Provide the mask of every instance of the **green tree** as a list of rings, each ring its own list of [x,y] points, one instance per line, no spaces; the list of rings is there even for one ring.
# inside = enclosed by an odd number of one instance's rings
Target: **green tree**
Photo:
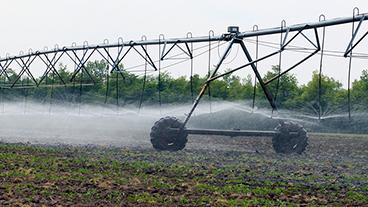
[[[300,88],[298,87],[298,83],[295,75],[287,73],[279,78],[279,85],[277,78],[266,86],[272,94],[275,100],[276,100],[276,104],[278,108],[289,108],[287,109],[295,108],[297,99],[301,92]],[[272,69],[266,73],[263,79],[264,81],[270,80],[275,77],[279,74],[279,66],[272,66]],[[269,104],[265,97],[264,93],[259,83],[257,85],[257,96],[259,101],[261,101],[260,105],[265,106],[265,105],[269,106]],[[278,88],[277,86],[278,83]]]
[[[312,76],[312,80],[302,87],[302,93],[299,98],[299,105],[304,107],[303,108],[307,111],[314,113],[318,113],[321,109],[322,115],[330,113],[334,111],[339,113],[341,109],[345,104],[346,96],[346,90],[343,89],[341,83],[328,76],[324,75],[321,76],[321,95],[320,106],[318,101],[319,93],[319,75],[318,71],[314,71]]]
[[[368,98],[367,94],[368,88],[368,70],[363,70],[359,80],[355,80],[352,85],[351,98],[352,98],[353,106],[356,110],[364,110],[368,109]]]

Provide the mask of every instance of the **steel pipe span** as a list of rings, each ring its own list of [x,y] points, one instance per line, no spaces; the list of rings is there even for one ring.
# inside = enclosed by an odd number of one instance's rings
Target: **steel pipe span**
[[[83,50],[87,50],[103,48],[109,48],[131,46],[159,45],[163,44],[188,43],[210,42],[215,41],[227,41],[231,39],[235,36],[238,38],[245,38],[259,36],[269,35],[282,33],[326,27],[350,23],[359,21],[363,21],[368,20],[368,12],[363,14],[356,15],[352,17],[339,18],[310,23],[298,24],[282,28],[278,27],[265,29],[261,29],[256,31],[250,31],[242,32],[235,34],[221,34],[223,35],[209,37],[209,36],[196,37],[180,38],[158,39],[150,40],[130,41],[119,43],[111,44],[91,45],[68,47],[57,48],[52,50],[46,51],[36,51],[32,53],[22,55],[14,56],[9,56],[0,59],[0,62],[23,58],[36,55],[50,54],[58,52],[76,51]]]

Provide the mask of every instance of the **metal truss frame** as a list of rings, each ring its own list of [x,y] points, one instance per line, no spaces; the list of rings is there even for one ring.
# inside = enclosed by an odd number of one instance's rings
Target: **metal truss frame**
[[[193,105],[184,122],[184,126],[186,125],[201,99],[209,87],[211,82],[226,75],[230,74],[246,67],[250,66],[254,73],[256,78],[262,89],[273,110],[277,110],[275,99],[273,95],[267,86],[271,83],[306,61],[315,55],[321,50],[321,46],[318,33],[318,28],[322,28],[349,23],[359,22],[357,27],[353,33],[352,37],[344,54],[344,57],[348,57],[356,46],[368,35],[368,31],[355,43],[353,43],[357,36],[363,22],[368,19],[368,14],[354,14],[353,17],[341,18],[329,20],[325,20],[313,23],[293,25],[288,27],[284,25],[274,28],[241,32],[226,33],[218,36],[210,35],[203,37],[192,37],[192,33],[188,33],[186,38],[179,38],[165,39],[162,34],[157,40],[148,40],[144,37],[139,41],[133,41],[125,42],[120,38],[117,44],[110,44],[106,43],[99,45],[89,45],[85,42],[83,46],[62,47],[64,48],[55,47],[53,50],[39,51],[34,52],[30,50],[28,54],[22,53],[16,56],[8,56],[0,59],[0,76],[11,82],[8,71],[15,62],[21,69],[14,81],[9,84],[11,88],[17,87],[18,82],[24,74],[29,77],[35,87],[43,86],[43,82],[49,74],[56,75],[64,86],[74,81],[79,73],[86,73],[92,84],[96,83],[89,71],[86,68],[86,64],[94,54],[98,54],[111,68],[110,73],[118,73],[124,78],[124,72],[120,65],[128,54],[133,52],[145,61],[145,73],[146,75],[148,65],[160,73],[161,65],[161,61],[170,60],[169,54],[173,52],[174,48],[178,49],[191,60],[191,77],[193,73],[193,44],[198,43],[204,43],[219,42],[228,42],[228,45],[224,53],[221,57],[213,72],[209,74],[208,80],[204,84],[200,92],[195,100],[193,100]],[[302,59],[276,76],[268,80],[263,80],[257,68],[257,63],[283,52],[297,37],[305,38],[314,48],[312,52]],[[247,38],[278,34],[284,34],[280,45],[280,49],[263,57],[253,59],[243,40]],[[217,73],[231,49],[235,45],[239,45],[245,56],[247,63],[224,73],[218,75]],[[63,57],[67,57],[77,66],[72,74],[71,80],[64,80],[58,72],[55,67],[60,62]],[[46,69],[38,81],[33,75],[30,69],[35,60],[40,60],[44,65]],[[148,46],[159,46],[159,59],[157,66],[149,51]],[[314,33],[314,41],[302,32],[311,29]],[[114,47],[118,52],[114,55],[109,49]],[[289,39],[287,38],[294,32],[296,33]],[[1,86],[1,88],[6,88],[6,86]]]

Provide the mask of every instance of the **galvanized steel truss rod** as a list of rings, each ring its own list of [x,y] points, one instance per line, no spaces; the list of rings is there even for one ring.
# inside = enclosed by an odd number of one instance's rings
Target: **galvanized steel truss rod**
[[[189,119],[211,81],[219,78],[248,66],[251,66],[265,94],[273,109],[276,109],[272,93],[267,89],[267,85],[304,62],[317,53],[321,47],[319,41],[317,29],[337,25],[359,21],[359,24],[353,36],[345,53],[345,57],[355,48],[368,33],[365,33],[362,38],[353,45],[352,43],[357,34],[362,22],[368,19],[368,14],[360,14],[347,18],[343,18],[328,20],[307,24],[300,24],[287,27],[281,27],[238,33],[230,33],[219,36],[195,37],[179,38],[173,39],[143,40],[136,42],[132,41],[126,42],[120,41],[116,44],[109,44],[89,46],[87,43],[80,47],[70,47],[56,48],[51,51],[42,51],[30,52],[29,54],[9,57],[0,59],[0,76],[4,74],[9,81],[10,79],[6,71],[12,62],[16,62],[21,68],[21,70],[12,84],[11,87],[15,86],[18,80],[22,77],[24,73],[28,75],[37,86],[40,86],[44,78],[51,72],[59,77],[62,83],[66,84],[54,67],[63,55],[68,56],[77,66],[70,81],[73,82],[79,72],[85,72],[95,84],[95,81],[84,66],[94,53],[98,52],[105,61],[112,67],[111,72],[117,72],[124,78],[123,74],[119,66],[122,61],[130,51],[135,51],[141,57],[155,70],[160,70],[156,66],[150,55],[147,51],[147,46],[152,45],[160,46],[165,45],[159,55],[160,61],[164,60],[167,55],[176,47],[178,48],[191,59],[193,59],[193,50],[189,48],[189,44],[204,42],[223,41],[229,41],[230,43],[214,72],[208,79],[194,103],[191,111],[186,118],[185,125]],[[294,65],[271,79],[267,81],[263,81],[257,70],[256,63],[282,52],[289,43],[295,39],[300,34],[309,41],[316,49],[316,50]],[[253,61],[246,47],[243,42],[243,38],[253,37],[257,37],[265,35],[279,34],[286,33],[280,50]],[[223,74],[216,76],[216,73],[225,59],[233,45],[239,43],[248,60],[248,63]],[[34,77],[30,70],[30,66],[37,57],[46,65],[46,70],[44,74],[38,82]],[[316,36],[316,44],[303,34],[303,30],[313,29]],[[118,53],[116,58],[112,58],[109,48],[118,48]],[[296,32],[298,33],[287,42],[287,38],[290,32]],[[77,51],[83,51],[82,56],[78,55]],[[128,47],[126,52],[122,54],[124,47]],[[172,46],[166,51],[166,45]],[[140,52],[136,47],[140,48],[144,53]],[[54,55],[51,60],[48,55]],[[185,48],[181,47],[181,43]]]
[[[318,33],[317,28],[314,28],[314,32],[316,44],[302,32],[309,26],[305,25],[289,40],[287,39],[290,32],[290,30],[287,30],[283,40],[281,41],[281,45],[280,50],[274,52],[270,54],[255,60],[253,60],[240,35],[238,36],[235,34],[229,44],[212,74],[211,75],[202,87],[202,88],[185,120],[183,124],[183,128],[187,124],[198,105],[205,92],[208,88],[211,82],[218,79],[222,77],[233,73],[237,71],[246,67],[251,66],[252,69],[263,91],[273,110],[278,110],[273,95],[268,88],[267,85],[274,81],[279,79],[282,76],[310,58],[319,52],[321,48]],[[292,41],[296,39],[300,35],[305,38],[309,43],[315,47],[315,51],[314,51],[292,66],[282,72],[280,70],[279,74],[269,80],[264,81],[258,71],[256,64],[261,61],[271,57],[277,54],[281,54]],[[248,63],[224,73],[216,75],[220,68],[234,44],[239,44],[245,55],[247,59]]]
[[[208,36],[202,37],[179,38],[175,38],[162,40],[143,40],[135,42],[134,41],[115,43],[117,44],[95,45],[89,45],[70,47],[56,48],[51,51],[44,51],[30,52],[29,54],[25,54],[17,56],[10,56],[0,59],[0,62],[3,62],[7,60],[19,59],[27,57],[32,56],[55,53],[56,52],[65,52],[72,51],[89,50],[93,50],[107,48],[129,47],[134,46],[168,44],[177,44],[181,43],[185,44],[192,43],[196,43],[214,41],[229,41],[233,38],[233,34],[225,34],[218,36],[214,36],[210,38]],[[249,31],[240,33],[236,35],[239,38],[244,38],[260,36],[276,34],[298,31],[303,30],[314,29],[350,23],[359,21],[363,21],[368,20],[368,14],[360,14],[353,17],[340,18],[317,22],[305,24],[300,24],[294,25],[287,27],[281,28],[279,27],[267,29],[262,29],[255,31]]]
[[[55,69],[55,66],[62,56],[66,54],[77,65],[77,69],[73,74],[71,79],[73,80],[80,70],[86,72],[88,77],[95,83],[95,81],[85,68],[85,64],[93,54],[97,51],[108,64],[112,66],[111,72],[118,72],[122,77],[123,75],[119,67],[120,63],[124,58],[132,49],[138,53],[146,62],[156,70],[158,69],[151,57],[148,53],[145,46],[152,45],[159,45],[163,44],[164,46],[160,60],[164,60],[165,58],[174,47],[177,47],[192,59],[193,55],[189,47],[188,43],[193,43],[219,41],[229,41],[235,37],[239,38],[256,37],[264,35],[268,35],[282,33],[286,33],[285,37],[289,32],[305,30],[336,25],[350,23],[357,21],[359,21],[359,24],[350,42],[354,40],[363,21],[368,19],[368,14],[360,14],[347,18],[343,18],[321,21],[316,23],[304,24],[300,24],[287,27],[280,27],[260,30],[256,30],[235,34],[224,34],[220,36],[204,37],[192,37],[171,39],[147,40],[143,40],[136,42],[132,41],[126,42],[120,41],[116,44],[109,44],[90,46],[88,44],[78,47],[77,46],[58,48],[58,47],[51,51],[41,51],[31,52],[28,54],[22,54],[18,56],[10,56],[0,59],[0,76],[5,75],[9,81],[9,77],[6,70],[9,68],[10,64],[14,61],[22,68],[16,79],[11,85],[13,88],[24,73],[26,73],[32,80],[36,86],[40,85],[44,77],[48,75],[51,72],[55,73],[63,84],[65,82],[60,76]],[[30,66],[37,57],[45,63],[47,69],[44,75],[38,83],[29,69]],[[344,56],[347,56],[361,41],[368,33],[367,33],[353,45],[350,43],[346,51]],[[119,52],[115,60],[107,50],[110,48],[118,48]],[[49,60],[48,56],[50,54],[52,55],[61,54],[56,60]],[[122,49],[127,46],[129,48],[121,58]],[[77,53],[77,51],[83,51],[83,55],[80,57]],[[165,51],[166,45],[172,45],[169,50]],[[143,50],[143,54],[135,47],[138,46]],[[181,47],[180,44],[184,44],[185,48]],[[101,50],[106,53],[106,57],[101,51]],[[88,56],[87,54],[86,53],[91,50]],[[42,57],[46,57],[45,61]],[[24,59],[28,60],[25,63]]]
[[[90,73],[86,68],[86,65],[93,55],[98,54],[108,65],[112,67],[110,73],[117,72],[124,80],[125,78],[119,65],[130,51],[136,51],[137,54],[144,59],[146,63],[150,65],[154,70],[158,70],[154,62],[148,53],[146,46],[142,45],[139,46],[143,52],[139,51],[135,45],[130,46],[123,54],[123,46],[119,45],[116,57],[112,57],[112,54],[107,47],[94,48],[90,50],[85,48],[82,52],[82,54],[78,54],[78,50],[65,50],[61,51],[55,50],[51,53],[45,52],[38,52],[32,53],[27,56],[21,56],[0,60],[0,77],[4,76],[10,83],[8,83],[10,88],[14,88],[23,75],[27,75],[32,80],[34,84],[33,86],[39,87],[50,73],[57,76],[62,84],[67,85],[67,82],[61,76],[56,69],[56,65],[60,62],[62,57],[67,57],[76,67],[72,74],[71,78],[68,82],[74,82],[77,75],[81,72],[86,73],[89,79],[95,84],[96,82]],[[31,65],[37,60],[41,61],[46,69],[38,80],[34,77],[30,69]],[[13,67],[12,62],[16,67],[20,67],[20,71],[13,80],[9,77],[8,70]],[[7,88],[5,84],[0,87]]]
[[[15,87],[19,79],[25,74],[33,81],[35,86],[40,86],[46,76],[50,73],[55,74],[63,84],[67,84],[58,73],[55,67],[63,56],[67,56],[78,66],[73,73],[70,82],[73,82],[78,73],[81,71],[85,72],[91,81],[95,84],[95,81],[86,69],[85,64],[95,53],[99,53],[104,60],[112,67],[111,72],[115,72],[120,73],[124,80],[124,76],[119,65],[125,57],[130,51],[134,51],[148,63],[154,70],[158,70],[146,48],[150,45],[164,45],[160,55],[160,61],[165,60],[167,55],[176,47],[178,48],[192,60],[193,56],[191,49],[189,48],[189,44],[202,42],[225,41],[230,41],[235,37],[241,39],[251,37],[256,37],[273,34],[286,33],[285,38],[290,32],[314,29],[342,24],[351,23],[358,21],[359,23],[349,44],[344,56],[347,57],[351,52],[368,34],[368,32],[363,35],[354,45],[352,43],[356,37],[362,22],[368,19],[368,14],[359,14],[348,18],[343,18],[328,20],[307,24],[300,24],[287,27],[280,27],[268,29],[248,31],[250,32],[224,34],[219,36],[193,37],[171,39],[143,40],[136,42],[133,41],[125,42],[120,38],[117,44],[108,44],[89,46],[88,43],[78,47],[74,45],[71,47],[56,48],[50,51],[38,51],[34,52],[30,51],[29,54],[21,54],[17,56],[10,56],[0,59],[0,77],[4,76],[10,83],[11,88]],[[46,70],[38,82],[30,70],[30,66],[36,59],[40,59],[46,66]],[[7,72],[14,61],[21,69],[16,78],[15,81],[11,81]],[[117,48],[118,52],[117,57],[112,57],[109,48]],[[123,51],[124,47],[129,47],[124,54]],[[77,51],[82,51],[82,55],[78,55]],[[167,45],[171,45],[170,49],[166,50]],[[139,47],[143,52],[138,51]],[[50,59],[49,55],[53,56]],[[309,42],[313,43],[307,38]]]

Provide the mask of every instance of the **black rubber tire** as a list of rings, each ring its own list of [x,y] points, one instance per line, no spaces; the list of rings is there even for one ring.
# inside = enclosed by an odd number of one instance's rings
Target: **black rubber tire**
[[[154,148],[159,151],[178,151],[184,149],[186,145],[187,141],[187,137],[188,135],[183,127],[182,128],[183,124],[181,121],[174,117],[164,117],[157,121],[151,129],[150,138],[151,136],[151,142]],[[169,128],[176,128],[181,130],[173,130]]]
[[[303,126],[297,123],[291,121],[287,121],[285,122],[281,122],[275,129],[278,133],[273,137],[272,142],[274,150],[278,153],[287,154],[297,153],[299,154],[303,153],[308,145],[308,139],[307,132],[303,127]]]

